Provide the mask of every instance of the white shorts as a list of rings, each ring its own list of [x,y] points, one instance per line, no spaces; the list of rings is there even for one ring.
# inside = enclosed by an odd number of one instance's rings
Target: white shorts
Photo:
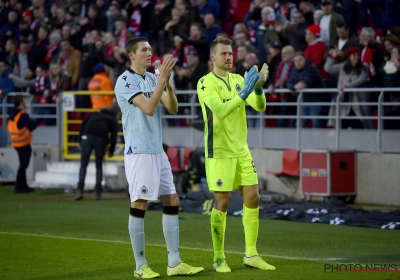
[[[129,185],[129,191],[131,202],[141,199],[150,201],[159,199],[159,195],[164,195],[175,194],[176,192],[175,186],[173,182],[173,177],[170,164],[167,156],[164,152],[156,154],[128,154],[124,157],[126,177]]]

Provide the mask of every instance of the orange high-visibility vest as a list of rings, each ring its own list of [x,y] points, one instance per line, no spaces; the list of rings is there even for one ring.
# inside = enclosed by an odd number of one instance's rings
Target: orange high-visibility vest
[[[106,73],[97,73],[99,74],[95,74],[88,84],[88,89],[91,91],[111,91],[113,90],[113,86],[111,81],[108,77]],[[112,95],[99,95],[91,94],[90,97],[93,109],[99,109],[111,106],[113,104],[113,100],[114,96]]]
[[[25,146],[29,145],[32,141],[33,137],[30,130],[26,127],[19,129],[17,125],[21,115],[26,112],[22,109],[14,118],[13,120],[9,120],[8,123],[7,128],[11,138],[12,146],[16,148],[24,147]]]

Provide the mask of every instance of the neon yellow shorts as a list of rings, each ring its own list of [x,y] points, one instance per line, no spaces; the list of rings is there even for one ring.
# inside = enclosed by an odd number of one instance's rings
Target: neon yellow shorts
[[[206,173],[208,186],[210,191],[213,192],[217,191],[222,192],[228,192],[238,188],[240,186],[250,186],[258,184],[258,179],[256,171],[252,157],[249,151],[245,156],[240,157],[236,158],[206,158]]]

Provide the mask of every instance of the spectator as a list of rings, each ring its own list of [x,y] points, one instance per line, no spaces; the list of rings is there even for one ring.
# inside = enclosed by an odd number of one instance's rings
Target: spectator
[[[328,75],[324,70],[324,59],[327,48],[323,42],[321,38],[321,29],[319,25],[314,25],[307,27],[305,38],[308,45],[305,49],[304,52],[305,57],[311,59],[313,63],[318,69],[323,79],[327,79]]]
[[[116,143],[118,127],[117,121],[121,115],[119,107],[117,104],[113,104],[110,108],[104,108],[99,112],[91,113],[82,123],[79,134],[81,154],[81,162],[79,174],[79,180],[77,188],[77,193],[73,200],[77,201],[83,199],[83,195],[86,172],[92,150],[94,150],[96,160],[95,164],[96,168],[96,182],[95,186],[96,200],[101,200],[103,174],[102,167],[104,158],[108,144],[111,144],[108,148],[108,156],[112,157],[114,153]]]
[[[103,37],[103,41],[97,41],[95,44],[98,61],[109,67],[111,70],[109,75],[113,81],[116,81],[119,75],[124,72],[125,68],[126,68],[125,63],[127,61],[127,57],[123,49],[119,47],[116,43],[114,34],[108,31]],[[102,45],[104,41],[104,46]]]
[[[107,32],[111,32],[115,31],[115,20],[121,17],[123,17],[121,11],[120,6],[117,4],[111,4],[108,9],[106,14],[107,16],[107,26],[106,30]]]
[[[287,31],[285,30],[283,25],[278,15],[274,13],[270,13],[269,16],[268,21],[270,25],[269,29],[265,37],[264,41],[264,45],[267,50],[268,46],[273,42],[278,42],[283,46],[287,45],[288,43]]]
[[[383,61],[383,54],[382,47],[380,43],[375,41],[375,31],[370,27],[365,27],[361,29],[360,38],[360,42],[362,46],[361,58],[361,62],[367,67],[368,71],[368,76],[370,80],[369,83],[370,86],[380,86],[382,82],[382,73],[377,70],[381,68]],[[372,99],[377,101],[378,95],[379,94],[371,94],[375,97]]]
[[[213,14],[215,18],[219,17],[219,3],[218,1],[214,1],[214,3],[218,4],[218,6],[213,5],[213,1],[203,0],[197,0],[196,3],[197,6],[200,13],[200,17],[202,21],[203,21],[206,14]]]
[[[290,94],[284,93],[274,93],[274,88],[281,89],[286,88],[286,84],[294,64],[293,60],[295,53],[295,49],[291,46],[285,46],[282,50],[281,57],[281,61],[276,69],[275,68],[274,74],[270,75],[268,90],[270,95],[270,100],[274,101],[287,102],[297,102],[296,94],[291,93]],[[296,115],[297,110],[297,106],[280,106],[278,110],[278,115]],[[287,122],[289,122],[289,127],[295,127],[296,119],[278,119],[278,127],[287,127]]]
[[[153,12],[154,7],[151,1],[146,0],[142,1],[134,0],[128,3],[127,12],[131,16],[129,20],[129,26],[128,30],[132,32],[134,36],[139,36],[148,38],[149,40],[151,39]]]
[[[178,7],[173,10],[171,20],[167,22],[164,28],[165,31],[168,35],[169,40],[172,41],[174,36],[178,35],[182,38],[186,38],[190,36],[190,29],[191,23],[195,21],[197,15],[190,15],[190,5],[186,3],[182,5],[178,5]]]
[[[247,46],[238,46],[237,49],[237,53],[235,63],[235,69],[237,70],[233,71],[237,74],[239,74],[243,77],[246,71],[243,65],[244,62],[247,54],[249,53],[247,49]]]
[[[203,20],[205,28],[203,29],[203,33],[207,39],[208,47],[211,43],[216,37],[218,33],[222,32],[222,31],[221,27],[217,24],[216,23],[214,15],[212,13],[208,13],[204,15],[204,19]]]
[[[100,33],[96,30],[94,30],[89,33],[86,33],[86,36],[82,39],[83,45],[83,50],[82,57],[80,65],[79,74],[79,79],[78,88],[80,91],[84,91],[88,90],[88,84],[90,80],[94,75],[93,70],[94,65],[98,63],[98,59],[96,53],[95,42],[101,40]],[[85,95],[77,96],[80,107],[85,108],[91,108],[92,106],[90,99],[90,96]]]
[[[197,22],[193,22],[190,27],[190,36],[187,38],[182,38],[184,39],[182,43],[184,44],[184,61],[186,61],[186,56],[190,46],[193,46],[196,50],[199,56],[200,62],[205,64],[208,60],[208,54],[202,50],[207,49],[208,45],[206,37],[202,34],[202,29],[203,29],[201,24]]]
[[[0,34],[5,38],[3,39],[19,38],[20,34],[19,28],[17,20],[17,14],[15,11],[11,10],[10,10],[8,14],[8,21],[5,25],[1,27],[0,32]]]
[[[93,67],[93,73],[95,74],[91,80],[89,81],[88,86],[89,91],[113,91],[113,83],[109,78],[104,67],[100,62]],[[113,102],[113,95],[109,94],[91,94],[90,97],[93,110],[94,109],[100,109],[111,106]]]
[[[115,20],[115,30],[114,34],[118,43],[118,46],[123,49],[125,48],[126,41],[133,37],[133,36],[132,32],[129,31],[126,25],[126,20],[124,17],[120,17]]]
[[[63,25],[61,32],[62,36],[62,40],[68,40],[74,49],[79,50],[79,51],[83,50],[81,34],[81,32],[76,32],[76,29],[71,25],[67,23]]]
[[[383,86],[390,88],[400,88],[400,74],[399,51],[400,47],[398,45],[392,49],[390,60],[386,61],[386,62],[382,69],[383,73]],[[384,115],[391,117],[396,116],[400,116],[400,105],[385,105],[384,108]],[[384,92],[384,102],[400,102],[400,92]],[[400,124],[399,120],[384,120],[384,129],[400,129]]]
[[[26,176],[26,169],[28,168],[32,152],[31,144],[33,137],[31,132],[37,127],[36,123],[31,119],[24,109],[25,105],[24,97],[21,95],[13,96],[14,110],[11,114],[7,126],[8,131],[11,137],[11,143],[17,152],[18,153],[19,165],[16,177],[14,188],[14,193],[28,193],[34,191],[33,189],[28,186]]]
[[[236,60],[237,53],[239,45],[240,46],[244,46],[246,47],[248,52],[254,53],[258,53],[257,49],[253,46],[244,32],[240,32],[235,35],[234,47],[233,56],[233,62],[237,61]]]
[[[18,65],[18,74],[20,77],[24,77],[26,76],[29,65],[29,61],[33,58],[31,58],[31,54],[29,52],[29,45],[27,41],[23,40],[24,41],[20,41],[20,45],[18,51],[17,57]]]
[[[15,86],[13,80],[9,78],[9,74],[10,72],[9,67],[10,67],[9,63],[5,60],[4,61],[0,61],[0,104],[2,104],[3,100],[3,98],[7,98],[8,93],[15,91]],[[1,106],[0,107],[0,113],[2,113],[2,111],[3,107]]]
[[[334,45],[334,41],[337,37],[336,31],[336,27],[339,23],[343,25],[344,24],[344,20],[343,16],[333,11],[333,0],[321,0],[321,7],[323,12],[323,16],[321,18],[319,22],[319,25],[321,29],[321,37],[326,46]]]
[[[186,67],[182,67],[176,66],[175,84],[178,89],[188,90],[192,90],[196,89],[198,80],[207,73],[207,65],[199,61],[199,55],[196,49],[192,46],[190,46],[187,53],[187,62]],[[179,100],[177,102],[189,102],[187,101]]]
[[[319,25],[319,23],[323,15],[324,14],[322,10],[315,10],[313,16],[313,23],[309,24],[310,25],[315,24]]]
[[[58,100],[59,94],[59,93],[63,91],[67,91],[71,90],[71,77],[65,74],[65,71],[63,72],[60,65],[56,63],[52,63],[54,64],[50,64],[49,74],[50,90],[51,100],[53,104]]]
[[[303,52],[297,52],[294,57],[294,68],[290,71],[289,77],[286,83],[286,88],[299,92],[305,89],[316,88],[323,88],[323,82],[318,70],[311,60],[306,58]],[[326,115],[325,111],[325,106],[315,105],[311,105],[304,106],[303,104],[301,116],[321,116]],[[302,102],[322,102],[326,101],[323,94],[317,93],[304,93]],[[313,128],[320,128],[324,127],[324,120],[312,118],[311,121]],[[302,120],[302,126],[303,128],[307,126],[308,119],[304,118]]]
[[[58,59],[61,52],[61,48],[60,45],[62,38],[60,34],[61,33],[55,32],[49,36],[49,45],[45,59],[44,59],[46,63],[51,64],[56,63]]]
[[[294,22],[293,26],[288,20],[286,23],[285,30],[286,28],[288,39],[289,45],[293,46],[296,52],[297,51],[302,51],[306,48],[307,44],[305,40],[305,33],[308,25],[305,21],[305,18],[302,12],[296,11],[293,16]]]
[[[45,26],[40,26],[38,33],[38,38],[36,42],[31,46],[31,52],[33,61],[32,62],[35,66],[40,65],[44,66],[46,70],[48,67],[48,63],[46,63],[45,59],[47,54],[49,45],[49,41],[48,37],[49,31],[47,27]]]
[[[18,89],[23,92],[32,92],[34,84],[35,84],[35,69],[32,65],[28,65],[25,76],[19,76],[15,74],[11,73],[9,74],[9,78],[13,81],[16,89]]]
[[[336,27],[336,31],[338,38],[333,41],[334,42],[331,46],[331,48],[336,48],[339,52],[336,58],[335,63],[339,63],[344,61],[345,59],[345,53],[351,48],[355,47],[359,45],[359,41],[357,37],[353,35],[349,37],[349,28],[344,24],[339,23]]]
[[[295,21],[294,16],[296,12],[298,12],[296,5],[288,0],[278,0],[279,6],[279,11],[280,15],[284,17],[285,19],[289,21],[291,25],[295,24]]]
[[[390,57],[393,49],[395,45],[400,45],[400,38],[392,34],[388,34],[390,35],[385,36],[383,40],[384,54],[384,59],[385,61],[389,60]]]
[[[107,25],[107,20],[105,16],[101,15],[99,9],[95,4],[91,4],[89,7],[87,17],[81,18],[79,21],[82,30],[86,32],[91,32],[89,31],[95,30],[106,31]]]
[[[16,39],[8,39],[6,42],[5,46],[5,50],[7,54],[6,57],[6,59],[11,68],[13,69],[16,67],[18,67],[18,55],[16,52],[18,43]]]
[[[318,24],[319,20],[323,13],[322,10],[318,10],[316,11],[313,5],[314,4],[308,3],[310,2],[301,1],[299,5],[299,9],[300,11],[304,16],[307,26],[314,24]],[[317,16],[316,18],[314,17]]]
[[[32,93],[36,99],[39,104],[52,104],[52,98],[50,92],[50,81],[48,76],[45,76],[45,67],[41,65],[38,65],[35,72],[36,76],[33,88],[32,89]],[[43,106],[38,106],[34,114],[47,116],[49,115],[53,115],[55,112],[54,108],[47,107]],[[54,120],[50,118],[38,118],[35,120],[38,126],[42,121],[44,119],[44,123],[47,127],[47,125],[54,125]]]
[[[257,48],[259,56],[260,61],[264,62],[265,60],[266,62],[267,56],[266,58],[267,51],[266,47],[264,45],[264,39],[268,31],[270,22],[268,21],[269,17],[269,14],[274,13],[274,9],[268,6],[264,6],[261,10],[261,19],[254,24],[250,23],[249,22],[249,27],[255,30],[256,34],[255,35],[256,42],[255,45]]]
[[[333,101],[329,114],[332,117],[336,115],[336,102],[339,95],[341,102],[352,102],[356,103],[369,101],[369,93],[365,92],[344,92],[343,89],[361,87],[367,82],[367,69],[362,63],[360,58],[361,56],[361,47],[355,47],[348,50],[345,56],[347,60],[344,62],[337,64],[333,64],[338,53],[334,48],[329,51],[330,55],[325,64],[324,69],[330,74],[339,75],[337,87],[339,92],[335,94]],[[369,106],[353,104],[355,105],[341,106],[339,114],[341,116],[354,116],[363,117],[371,115]],[[373,127],[371,120],[367,119],[362,119],[360,124],[359,120],[350,120],[344,119],[342,122],[342,128],[363,128],[372,129]],[[335,127],[334,120],[330,119],[328,122],[328,126]]]
[[[68,42],[70,41],[65,39],[61,41],[61,49],[62,51],[58,59],[57,63],[60,64],[62,69],[66,71],[71,78],[71,85],[73,88],[78,86],[80,64],[82,55],[81,52],[72,47],[70,42]]]

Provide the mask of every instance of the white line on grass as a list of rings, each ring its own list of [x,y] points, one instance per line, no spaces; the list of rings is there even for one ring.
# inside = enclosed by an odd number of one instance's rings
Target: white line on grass
[[[42,237],[58,239],[69,240],[87,241],[96,242],[110,243],[127,244],[132,244],[126,241],[112,240],[100,239],[84,238],[74,237],[60,236],[56,236],[44,234],[34,234],[11,232],[0,232],[0,234],[7,235],[27,236],[34,237]],[[346,259],[342,258],[312,258],[302,257],[284,256],[265,254],[260,254],[260,256],[272,258],[284,259],[289,260],[296,260],[317,262],[336,261],[342,261]],[[189,247],[180,246],[179,249],[212,252],[212,249],[199,248]],[[159,247],[166,247],[166,245],[160,244],[146,244],[146,246]],[[230,251],[224,251],[228,254],[233,254],[242,255],[244,252]]]

